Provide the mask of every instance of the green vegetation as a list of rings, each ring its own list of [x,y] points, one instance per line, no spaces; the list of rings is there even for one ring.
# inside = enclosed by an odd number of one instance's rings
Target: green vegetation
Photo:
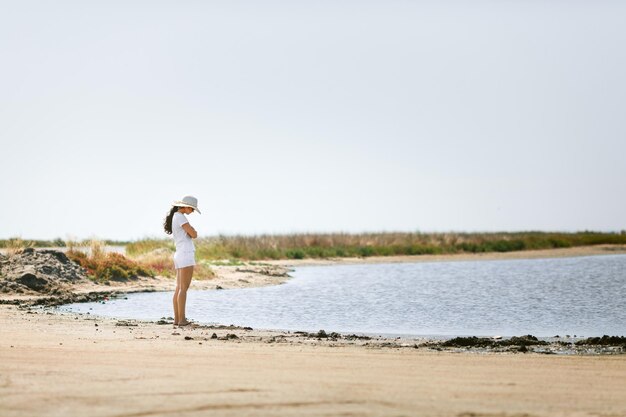
[[[384,256],[407,255],[503,252],[574,247],[605,244],[626,244],[626,230],[619,233],[607,233],[586,231],[574,233],[550,232],[480,233],[379,233],[349,234],[345,233],[242,236],[219,236],[196,240],[196,257],[201,260],[254,260]],[[146,239],[128,244],[126,248],[127,254],[136,257],[159,250],[174,251],[171,240]]]

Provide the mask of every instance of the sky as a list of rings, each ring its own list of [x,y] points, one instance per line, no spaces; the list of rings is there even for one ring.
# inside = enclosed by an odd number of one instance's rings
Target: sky
[[[586,230],[615,231],[626,230],[626,78],[626,1],[462,1],[340,0],[300,1],[137,1],[0,1],[0,238],[49,239],[135,239],[164,236],[161,223],[172,202],[190,194],[197,197],[202,214],[188,217],[200,235],[319,232],[572,231]]]

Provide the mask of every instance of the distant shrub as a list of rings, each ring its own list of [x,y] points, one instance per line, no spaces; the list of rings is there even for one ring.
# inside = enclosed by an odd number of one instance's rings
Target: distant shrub
[[[296,250],[290,250],[286,251],[286,257],[290,259],[303,259],[305,258],[305,254],[302,250],[298,249]]]
[[[359,256],[364,257],[372,256],[374,255],[374,251],[373,248],[369,247],[360,247],[359,246],[358,251]]]
[[[552,248],[567,248],[572,246],[572,243],[563,238],[556,237],[554,238],[550,238],[547,240]]]
[[[516,239],[514,240],[498,240],[491,242],[485,242],[483,252],[503,252],[520,251],[525,249],[525,243],[521,240]]]

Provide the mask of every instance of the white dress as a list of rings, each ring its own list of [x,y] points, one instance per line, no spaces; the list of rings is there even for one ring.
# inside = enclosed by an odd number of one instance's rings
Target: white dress
[[[174,260],[175,268],[178,269],[195,265],[195,247],[191,237],[186,232],[182,227],[184,224],[189,223],[185,215],[179,212],[175,212],[172,221],[172,232],[175,243],[176,249],[174,256]]]

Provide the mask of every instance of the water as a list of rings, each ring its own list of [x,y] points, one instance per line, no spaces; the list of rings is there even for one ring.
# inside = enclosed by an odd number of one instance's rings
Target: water
[[[257,328],[316,331],[323,328],[327,331],[424,336],[476,335],[480,336],[533,334],[537,336],[572,335],[585,336],[626,335],[626,254],[588,257],[549,259],[352,265],[301,267],[292,272],[293,279],[282,285],[270,287],[213,291],[190,291],[188,299],[188,316],[201,323],[235,324]],[[105,316],[154,320],[171,315],[171,292],[130,294],[127,300],[119,299],[104,303],[71,304],[63,308],[68,310]]]

